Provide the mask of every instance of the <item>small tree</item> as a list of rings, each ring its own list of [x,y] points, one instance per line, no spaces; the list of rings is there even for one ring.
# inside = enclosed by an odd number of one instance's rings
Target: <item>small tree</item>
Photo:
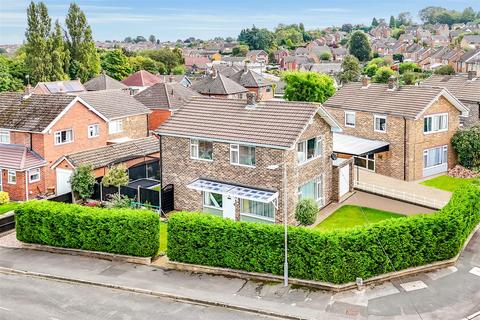
[[[327,75],[313,72],[285,72],[282,78],[286,83],[286,86],[284,90],[285,99],[291,101],[297,101],[318,102],[323,103],[335,93],[335,89],[333,79]]]
[[[359,62],[357,58],[351,55],[346,55],[342,62],[342,70],[339,74],[339,78],[342,83],[346,83],[356,81],[358,81],[359,77],[360,77],[361,71]]]
[[[443,65],[436,69],[434,73],[438,75],[451,75],[455,74],[455,72],[454,68],[450,65]]]
[[[105,175],[102,179],[102,185],[106,187],[113,186],[117,187],[118,189],[119,194],[120,192],[120,187],[128,184],[129,180],[128,174],[125,165],[121,164],[120,165],[112,166]]]
[[[305,226],[312,225],[316,220],[317,214],[319,210],[317,203],[312,199],[306,198],[300,200],[297,204],[295,212],[295,218],[300,224]]]
[[[376,72],[372,80],[377,83],[387,83],[389,78],[394,74],[394,71],[389,67],[380,67]]]
[[[332,56],[331,53],[327,52],[323,52],[322,54],[321,52],[320,59],[323,61],[327,61],[331,60]]]
[[[480,125],[478,124],[473,126],[466,129],[462,129],[456,132],[452,139],[452,145],[458,156],[459,163],[466,168],[476,170],[480,170]]]
[[[405,72],[410,71],[417,72],[421,72],[421,69],[416,63],[408,61],[409,62],[404,62],[400,63],[399,68],[399,73],[402,74]]]
[[[69,180],[70,185],[71,183],[72,192],[76,193],[82,200],[84,200],[92,195],[94,191],[95,177],[93,173],[93,167],[90,165],[81,165],[76,168]]]

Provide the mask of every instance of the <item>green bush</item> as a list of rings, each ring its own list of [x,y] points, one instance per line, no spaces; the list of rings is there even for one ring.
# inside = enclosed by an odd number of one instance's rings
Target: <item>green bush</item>
[[[448,205],[435,214],[411,216],[401,219],[390,219],[367,226],[341,231],[324,232],[300,227],[289,227],[288,245],[289,249],[289,273],[291,277],[336,283],[343,283],[354,281],[356,277],[368,278],[391,271],[404,269],[451,258],[458,253],[469,234],[480,221],[480,191],[478,187],[470,186],[455,193]],[[169,219],[167,252],[170,259],[175,261],[244,270],[252,272],[263,272],[281,275],[283,271],[283,227],[279,225],[269,225],[244,222],[237,222],[204,214],[183,212],[174,215]]]
[[[302,225],[306,226],[311,225],[315,222],[319,209],[317,203],[312,199],[307,198],[299,201],[296,206],[295,213],[295,219]]]
[[[21,204],[15,211],[17,239],[24,242],[41,244],[59,247],[72,248],[146,257],[157,255],[159,244],[159,219],[157,214],[146,210],[120,209],[107,209],[90,207],[46,201],[32,201]]]
[[[463,129],[457,131],[454,135],[452,139],[452,144],[458,157],[459,163],[466,168],[476,170],[480,170],[480,124],[476,124],[476,125]]]

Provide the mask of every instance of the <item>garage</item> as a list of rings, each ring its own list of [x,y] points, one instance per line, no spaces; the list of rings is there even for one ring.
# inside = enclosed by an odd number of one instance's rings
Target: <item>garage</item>
[[[56,194],[59,195],[65,194],[71,192],[71,186],[69,182],[69,180],[73,172],[72,170],[63,169],[59,168],[56,168]]]

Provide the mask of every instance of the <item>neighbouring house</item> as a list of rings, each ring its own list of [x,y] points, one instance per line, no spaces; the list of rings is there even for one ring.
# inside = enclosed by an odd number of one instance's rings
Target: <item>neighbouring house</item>
[[[228,56],[223,56],[221,62],[226,64],[230,66],[238,66],[243,67],[245,64],[247,60],[247,58],[246,57]]]
[[[480,49],[480,35],[464,35],[463,39],[461,40],[460,44],[462,48],[471,49]]]
[[[471,71],[475,71],[477,76],[480,76],[480,49],[476,49],[478,50],[472,50],[467,52],[463,55],[457,60],[457,64],[456,71],[462,73],[467,73]]]
[[[80,98],[85,101],[105,118],[108,124],[108,134],[106,143],[109,144],[124,142],[134,139],[143,138],[149,136],[148,125],[148,117],[151,112],[147,107],[123,90],[104,90],[102,91],[92,91],[79,94]]]
[[[357,167],[402,180],[415,180],[445,172],[456,164],[457,160],[451,144],[451,138],[460,126],[460,116],[468,114],[468,109],[451,93],[447,89],[422,86],[398,86],[394,78],[390,79],[388,84],[369,83],[368,78],[363,78],[362,82],[345,84],[336,94],[325,102],[324,106],[342,126],[344,133],[334,136],[333,149],[340,157],[353,157]]]
[[[274,52],[275,62],[279,64],[282,59],[290,55],[290,54],[289,50],[285,49],[279,49],[275,53]]]
[[[288,56],[284,58],[283,58],[280,64],[280,68],[283,70],[293,71],[297,71],[300,67],[302,64],[313,63],[314,63],[314,60],[306,56]]]
[[[135,94],[161,81],[159,77],[145,70],[141,70],[132,74],[121,81],[121,82],[132,90],[132,94]]]
[[[151,113],[148,118],[148,130],[155,130],[164,122],[176,111],[184,104],[189,101],[194,97],[200,97],[201,95],[192,89],[184,87],[182,84],[175,82],[165,82],[163,83],[158,83],[146,89],[134,96],[134,98],[150,109]]]
[[[155,132],[161,136],[162,184],[173,184],[175,189],[175,207],[179,210],[200,211],[236,220],[272,223],[281,223],[287,213],[289,223],[295,223],[294,212],[298,199],[311,198],[322,208],[344,196],[352,190],[352,161],[344,160],[333,163],[332,158],[332,133],[341,131],[337,122],[320,104],[299,102],[271,101],[256,102],[255,94],[249,92],[247,100],[234,99],[224,100],[205,98],[197,98],[186,104]]]
[[[78,93],[86,91],[85,87],[82,84],[79,80],[68,80],[64,81],[44,82],[38,82],[36,86],[32,90],[30,93],[39,94],[57,94],[74,93]]]
[[[257,63],[268,64],[268,53],[263,50],[250,50],[246,55],[246,57],[250,62]]]
[[[243,67],[238,66],[234,65],[230,66],[226,65],[219,65],[214,67],[217,71],[219,73],[229,78],[233,75],[237,73],[239,71],[243,69]]]
[[[121,89],[128,90],[129,88],[128,86],[104,73],[102,73],[102,74],[96,77],[91,79],[83,84],[83,85],[87,91],[95,91],[106,90]]]
[[[138,139],[126,142],[67,154],[59,158],[51,167],[54,170],[61,170],[70,174],[81,165],[91,165],[93,169],[96,178],[103,177],[113,165],[122,164],[126,166],[128,171],[130,180],[145,179],[143,178],[159,180],[159,141],[154,135],[146,138]]]
[[[472,71],[467,75],[433,75],[420,83],[422,85],[445,88],[448,90],[457,98],[469,109],[469,113],[468,117],[461,118],[463,124],[467,126],[479,123],[480,119],[480,78],[477,77],[474,71]]]
[[[267,100],[272,99],[274,95],[272,82],[264,77],[260,74],[256,72],[251,70],[246,66],[243,69],[232,75],[229,78],[233,80],[249,91],[255,93],[258,100]]]
[[[186,69],[190,72],[204,72],[208,69],[210,64],[211,64],[211,60],[207,57],[203,56],[199,57],[185,57],[185,65]]]
[[[377,27],[371,29],[369,33],[375,38],[387,38],[391,36],[392,30],[389,26],[384,23],[380,23]]]
[[[69,177],[60,172],[50,169],[50,165],[64,154],[99,147],[106,145],[108,138],[108,119],[102,114],[81,98],[73,95],[57,94],[37,94],[25,95],[21,93],[0,93],[0,168],[2,172],[0,184],[3,190],[9,192],[12,199],[17,201],[30,199],[56,193],[61,194],[71,191],[63,184]]]
[[[170,76],[163,75],[165,76],[160,76],[160,82],[164,83],[167,82],[175,82],[179,83],[185,87],[187,88],[191,86],[192,85],[192,81],[185,75],[168,75]]]
[[[223,75],[220,73],[218,73],[216,69],[212,69],[212,73],[210,75],[203,78],[192,84],[191,89],[203,95],[211,97],[222,98],[226,99],[237,98],[241,99],[245,98],[248,89],[247,89],[236,82]]]

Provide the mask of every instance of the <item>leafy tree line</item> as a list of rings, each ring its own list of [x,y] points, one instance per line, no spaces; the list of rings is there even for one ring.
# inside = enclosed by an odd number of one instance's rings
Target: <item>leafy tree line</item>
[[[462,12],[454,10],[449,10],[445,8],[436,6],[429,6],[419,11],[419,16],[422,21],[427,24],[434,24],[438,23],[443,24],[447,24],[450,26],[455,23],[466,23],[475,21],[480,22],[480,11],[476,12],[472,7],[465,8]]]

